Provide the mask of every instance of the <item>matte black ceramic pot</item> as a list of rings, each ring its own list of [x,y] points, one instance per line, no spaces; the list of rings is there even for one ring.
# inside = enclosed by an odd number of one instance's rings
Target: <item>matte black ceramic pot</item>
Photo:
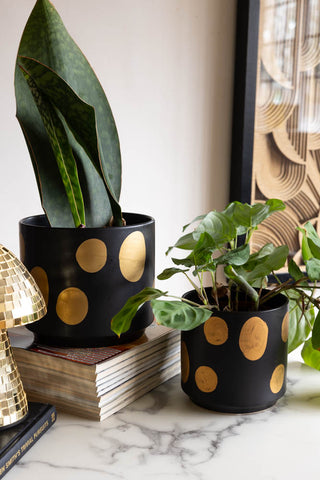
[[[110,328],[111,319],[122,307],[128,298],[148,286],[152,286],[154,281],[155,220],[149,216],[131,213],[123,213],[127,226],[119,227],[89,228],[51,228],[44,215],[29,217],[20,221],[20,255],[21,259],[38,283],[47,303],[48,313],[42,320],[29,326],[34,333],[38,342],[53,345],[82,347],[109,345],[131,341],[141,335],[154,318],[149,304],[139,310],[129,331],[119,339]]]
[[[247,413],[265,409],[273,405],[285,393],[286,385],[288,324],[289,317],[288,310],[288,299],[283,295],[277,295],[266,305],[267,309],[256,312],[215,312],[211,318],[204,324],[190,331],[183,331],[181,335],[181,365],[182,371],[181,380],[182,388],[195,404],[216,411],[235,413]],[[197,301],[197,296],[194,290],[184,295],[190,300]],[[209,295],[211,290],[207,289]]]

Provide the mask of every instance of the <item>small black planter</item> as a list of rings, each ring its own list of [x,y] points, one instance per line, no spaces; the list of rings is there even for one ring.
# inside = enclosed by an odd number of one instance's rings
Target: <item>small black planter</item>
[[[48,313],[43,319],[29,326],[36,336],[37,341],[51,345],[83,347],[109,345],[119,343],[118,337],[111,331],[110,324],[111,319],[122,307],[128,298],[148,286],[153,286],[154,275],[155,226],[153,218],[141,214],[125,213],[126,226],[120,227],[88,228],[51,228],[44,215],[29,217],[20,221],[20,255],[23,262],[35,278],[43,293],[48,307]],[[139,310],[128,333],[121,336],[121,343],[130,341],[140,336],[153,319],[151,308],[147,305]]]
[[[287,349],[288,327],[288,299],[283,295],[278,295],[268,302],[267,309],[256,312],[215,312],[211,318],[204,324],[190,331],[185,331],[181,333],[182,388],[189,396],[193,402],[203,407],[217,411],[235,413],[246,413],[262,410],[271,406],[284,395],[286,388]],[[187,299],[198,301],[195,290],[184,295]],[[207,289],[209,295],[211,290]]]

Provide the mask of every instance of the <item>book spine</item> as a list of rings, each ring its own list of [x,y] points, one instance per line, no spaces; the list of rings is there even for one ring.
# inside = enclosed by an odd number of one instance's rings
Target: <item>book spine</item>
[[[0,479],[20,460],[23,456],[41,437],[52,425],[56,419],[56,411],[55,407],[49,406],[47,410],[30,428],[19,440],[0,460]]]

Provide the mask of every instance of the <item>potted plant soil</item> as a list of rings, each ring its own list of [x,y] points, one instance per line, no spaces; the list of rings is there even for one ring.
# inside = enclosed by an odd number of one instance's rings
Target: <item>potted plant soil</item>
[[[273,274],[277,280],[276,271],[285,265],[289,252],[286,245],[276,247],[268,243],[258,251],[251,253],[249,244],[251,236],[261,222],[274,212],[285,209],[285,205],[280,200],[272,199],[266,202],[252,205],[233,202],[222,212],[213,211],[196,219],[199,225],[190,233],[184,234],[168,252],[175,248],[188,251],[186,258],[172,258],[174,266],[163,271],[157,279],[167,279],[177,274],[186,276],[194,289],[180,297],[176,297],[157,289],[148,288],[129,299],[124,307],[112,320],[112,329],[119,335],[128,330],[135,313],[145,302],[150,301],[157,323],[181,330],[181,381],[183,389],[195,403],[212,410],[237,413],[255,412],[271,406],[285,393],[289,318],[288,305],[307,321],[312,322],[314,317],[313,305],[319,306],[319,300],[314,298],[310,280],[315,281],[320,278],[320,261],[310,256],[306,263],[307,273],[303,274],[293,259],[289,261],[290,280],[268,286],[268,275]],[[221,285],[217,279],[217,270],[223,268],[226,281]],[[208,288],[204,286],[204,274],[211,276],[211,284]]]
[[[154,220],[146,214],[122,213],[119,201],[121,182],[121,157],[117,129],[108,101],[98,80],[86,59],[68,33],[58,13],[48,0],[38,0],[28,20],[21,39],[16,63],[15,86],[17,114],[30,154],[45,215],[29,217],[20,221],[20,246],[21,258],[38,283],[47,302],[48,314],[43,320],[30,328],[41,342],[69,346],[93,346],[113,344],[119,341],[110,327],[111,318],[118,312],[128,298],[144,288],[152,285],[154,278]],[[151,308],[147,306],[138,312],[130,329],[120,342],[131,340],[141,334],[153,319]]]

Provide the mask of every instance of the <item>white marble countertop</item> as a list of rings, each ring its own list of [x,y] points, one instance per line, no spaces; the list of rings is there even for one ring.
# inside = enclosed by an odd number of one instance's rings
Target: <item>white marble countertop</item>
[[[177,376],[101,423],[59,413],[56,423],[45,434],[5,476],[6,480],[32,480],[37,479],[54,480],[155,479],[171,480],[178,479],[198,479],[277,480],[309,478],[319,479],[320,423],[320,373],[298,362],[290,362],[288,370],[288,386],[286,395],[272,408],[263,412],[246,415],[217,414],[194,405],[180,389],[180,378]]]

